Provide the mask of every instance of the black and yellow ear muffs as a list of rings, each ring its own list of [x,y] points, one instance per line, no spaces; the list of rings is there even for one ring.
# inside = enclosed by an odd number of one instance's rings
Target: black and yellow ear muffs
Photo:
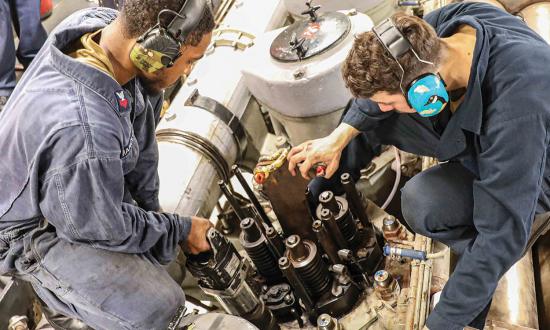
[[[152,73],[167,67],[171,67],[181,54],[181,48],[187,37],[198,25],[204,13],[204,10],[210,10],[206,4],[205,0],[186,0],[178,12],[167,9],[161,10],[158,15],[157,24],[137,39],[136,43],[132,49],[130,55],[132,61],[136,67],[145,72]],[[170,14],[175,17],[165,26],[163,26],[160,19],[162,15]]]

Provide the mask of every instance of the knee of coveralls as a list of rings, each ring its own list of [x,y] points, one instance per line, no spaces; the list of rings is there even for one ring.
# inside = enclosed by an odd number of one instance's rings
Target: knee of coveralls
[[[380,145],[369,142],[374,139],[369,138],[367,133],[361,133],[351,141],[342,152],[340,163],[337,171],[329,180],[322,177],[315,178],[309,183],[310,197],[308,201],[310,208],[314,212],[318,203],[318,196],[324,191],[330,190],[336,195],[341,195],[345,192],[340,181],[340,176],[344,173],[350,173],[355,183],[359,178],[361,169],[366,167],[376,154],[380,154]]]
[[[426,187],[427,183],[421,172],[410,179],[401,190],[401,209],[404,219],[409,227],[416,233],[425,236],[431,237],[431,234],[434,228],[433,223],[435,219],[437,210],[447,206],[438,204],[437,196],[432,196],[427,193]]]
[[[414,232],[436,239],[448,245],[456,252],[461,252],[470,244],[477,234],[473,222],[473,196],[472,189],[474,175],[458,162],[449,162],[429,169],[418,174],[408,181],[402,190],[402,213],[406,222]]]
[[[106,329],[165,329],[179,306],[185,303],[185,297],[179,285],[174,282],[162,267],[145,256],[112,252],[94,248],[86,244],[73,244],[58,238],[50,225],[46,232],[34,237],[33,246],[41,265],[26,278],[33,284],[36,292],[45,303],[55,311],[80,320],[93,328]]]

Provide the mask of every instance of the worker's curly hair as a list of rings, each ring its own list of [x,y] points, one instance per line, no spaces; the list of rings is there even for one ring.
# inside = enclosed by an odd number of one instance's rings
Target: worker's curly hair
[[[400,82],[402,72],[398,65],[371,30],[356,36],[353,46],[342,67],[342,72],[345,83],[355,97],[369,98],[378,92],[386,92],[392,94],[401,93]],[[433,62],[437,67],[441,56],[441,43],[434,29],[427,23],[419,18],[401,13],[397,13],[392,16],[393,23],[407,38],[421,59]],[[421,74],[435,71],[433,66],[419,62],[410,50],[398,59],[405,72],[403,79],[404,90],[410,82]]]
[[[172,10],[178,12],[185,2],[185,0],[126,0],[123,5],[120,18],[124,27],[125,37],[130,38],[137,38],[143,34],[157,23],[157,17],[159,12],[164,9]],[[210,32],[214,29],[215,25],[213,15],[208,5],[199,23],[195,29],[186,37],[185,44],[193,46],[197,46],[204,35]],[[161,23],[165,24],[171,20],[173,16],[169,14],[161,15]],[[196,1],[194,0],[187,0],[188,1]]]

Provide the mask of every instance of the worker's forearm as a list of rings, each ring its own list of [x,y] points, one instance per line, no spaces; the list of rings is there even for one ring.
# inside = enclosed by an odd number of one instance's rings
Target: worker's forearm
[[[350,141],[361,132],[349,124],[344,123],[340,123],[340,125],[329,135],[341,149],[343,149],[348,145]]]

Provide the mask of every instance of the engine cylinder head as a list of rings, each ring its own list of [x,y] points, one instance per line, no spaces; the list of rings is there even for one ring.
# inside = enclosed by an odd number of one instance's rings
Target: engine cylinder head
[[[268,244],[269,244],[266,238],[260,231],[253,219],[249,218],[246,218],[241,221],[240,226],[242,230],[240,238],[240,242],[246,252],[256,267],[258,273],[264,277],[268,283],[274,283],[282,281],[282,274],[277,264],[277,258],[271,251]]]
[[[315,298],[319,297],[328,290],[331,282],[328,269],[324,262],[321,258],[316,246],[313,242],[306,240],[301,240],[299,236],[293,235],[286,240],[287,248],[286,254],[293,267],[311,295]]]

